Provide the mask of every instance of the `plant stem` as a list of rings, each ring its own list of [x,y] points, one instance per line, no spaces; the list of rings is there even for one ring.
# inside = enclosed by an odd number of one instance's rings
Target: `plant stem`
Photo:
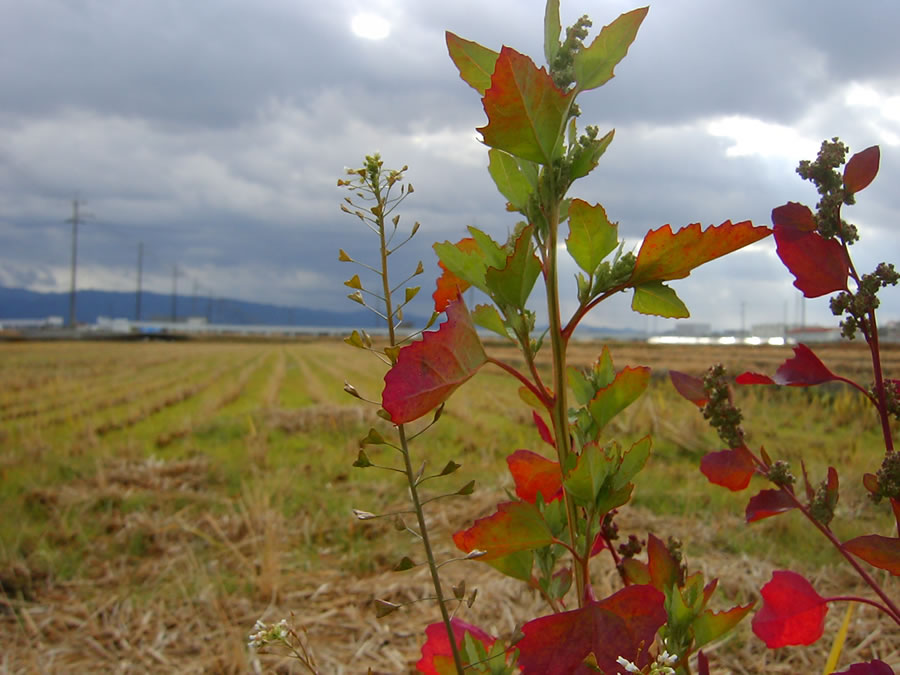
[[[886,399],[885,387],[880,358],[880,350],[875,311],[869,311],[869,327],[863,326],[863,332],[869,346],[872,359],[877,406],[881,423],[885,446],[887,452],[893,452],[894,448]]]
[[[397,427],[410,496],[416,516],[420,534],[443,623],[449,639],[455,667],[458,675],[464,675],[464,665],[455,639],[450,616],[444,598],[438,568],[431,545],[422,505],[417,488],[415,471],[411,459],[404,425],[400,423]],[[391,292],[388,271],[388,253],[385,235],[384,204],[379,177],[373,181],[373,185],[376,202],[381,208],[377,216],[382,268],[381,275],[383,284],[390,345],[395,347],[397,343],[394,325]]]
[[[557,240],[559,221],[559,201],[554,199],[548,215],[549,231],[546,243],[545,267],[544,271],[549,321],[549,334],[551,341],[553,376],[552,382],[553,390],[552,406],[550,411],[556,440],[556,446],[561,472],[565,472],[571,450],[568,419],[566,371],[566,339],[562,331],[558,285]],[[577,542],[577,531],[575,506],[567,489],[563,490],[570,541],[574,550]],[[578,604],[579,608],[583,607],[586,579],[584,568],[580,565],[574,566]]]

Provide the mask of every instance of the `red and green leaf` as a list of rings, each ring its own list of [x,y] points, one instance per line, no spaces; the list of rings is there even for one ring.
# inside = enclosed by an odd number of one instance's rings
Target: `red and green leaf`
[[[428,413],[449,398],[453,391],[474,375],[487,359],[485,352],[463,301],[459,298],[449,303],[446,310],[447,319],[437,331],[425,332],[422,340],[400,349],[395,365],[384,376],[385,385],[382,395],[382,404],[395,424],[410,422]]]
[[[849,272],[849,262],[843,247],[838,239],[825,239],[815,231],[805,231],[789,227],[775,227],[774,232],[777,255],[795,278],[794,284],[808,299],[847,289],[847,283]]]
[[[518,662],[524,674],[539,673],[543,675],[580,675],[594,672],[583,662],[592,653],[599,668],[608,673],[618,672],[617,657],[622,656],[640,667],[649,661],[647,646],[652,643],[658,629],[665,623],[664,594],[648,585],[631,585],[599,602],[590,602],[583,608],[542,617],[528,622],[522,628],[525,637],[515,645],[520,651]]]
[[[542,515],[535,505],[524,502],[506,502],[498,504],[497,511],[492,515],[477,520],[470,528],[454,533],[453,539],[458,548],[466,553],[479,549],[488,552],[478,560],[488,561],[522,551],[528,551],[546,546],[553,542],[553,537]]]
[[[440,622],[429,625],[425,630],[426,640],[422,647],[422,658],[416,663],[417,671],[426,675],[456,675],[456,668],[453,661],[451,643],[444,624]],[[466,634],[479,641],[489,650],[497,639],[475,626],[467,623],[458,618],[454,617],[451,621],[454,639],[458,648],[461,648]]]
[[[768,490],[763,490],[750,499],[745,511],[746,522],[753,522],[780,514],[796,508],[796,505],[789,494],[780,489],[770,489]]]
[[[625,57],[630,46],[635,39],[641,24],[650,8],[644,7],[623,14],[608,25],[604,26],[589,46],[575,55],[574,62],[575,79],[579,90],[588,90],[601,86],[614,77],[614,68]]]
[[[676,390],[680,395],[700,408],[704,407],[708,401],[708,397],[702,379],[679,371],[670,370],[669,373],[672,383]]]
[[[772,648],[794,645],[811,645],[823,635],[825,618],[828,609],[826,600],[819,595],[805,578],[796,573],[788,571],[775,571],[770,581],[761,590],[763,605],[752,621],[752,628],[755,634],[766,643],[767,647]]]
[[[843,182],[845,192],[853,194],[867,187],[874,179],[878,173],[880,161],[880,146],[872,146],[853,155],[847,163],[844,169]]]
[[[857,537],[843,543],[844,548],[858,557],[875,567],[889,571],[893,576],[900,576],[900,537],[887,537],[874,534]]]
[[[443,312],[451,301],[455,299],[469,288],[471,283],[458,277],[446,267],[442,260],[437,263],[442,270],[442,275],[437,279],[435,292],[433,293],[434,307],[434,312]],[[451,245],[464,254],[471,254],[478,250],[477,244],[473,238],[469,237],[461,240],[455,244]]]
[[[668,587],[679,585],[682,578],[682,572],[679,564],[662,541],[650,532],[647,539],[648,567],[652,586],[661,592],[665,592]]]
[[[753,243],[771,234],[771,230],[764,226],[753,226],[749,220],[735,224],[728,222],[702,230],[698,222],[673,233],[670,224],[649,232],[643,241],[629,284],[634,287],[651,281],[664,281],[686,277],[696,267]]]
[[[486,145],[503,150],[515,156],[542,164],[548,165],[561,153],[561,138],[573,96],[560,90],[544,68],[538,68],[530,58],[508,47],[503,47],[497,60],[491,80],[491,87],[484,93],[483,104],[489,123],[479,129]]]
[[[750,611],[756,603],[751,603],[744,606],[736,606],[729,610],[717,612],[710,610],[705,610],[698,615],[692,623],[695,642],[695,647],[700,647],[724,635],[738,624]]]
[[[569,235],[566,241],[567,250],[580,268],[588,274],[593,274],[605,257],[614,250],[618,242],[617,224],[610,223],[604,208],[600,204],[592,205],[580,199],[574,199],[569,206]]]
[[[540,436],[543,441],[552,447],[556,447],[555,439],[550,429],[539,413],[535,410],[532,411],[532,416]]]
[[[640,366],[636,367],[627,367],[617,373],[613,382],[606,387],[599,390],[588,405],[589,410],[598,427],[602,429],[616,415],[637,399],[645,390],[649,384],[650,372],[649,367]]]
[[[491,85],[491,79],[499,54],[477,43],[462,38],[448,31],[445,36],[448,49],[450,56],[460,73],[460,77],[483,96],[485,92]]]
[[[746,488],[756,471],[756,465],[752,455],[745,447],[731,449],[708,453],[701,461],[701,472],[713,483],[733,491],[740,491]]]
[[[538,493],[542,495],[544,502],[548,503],[562,498],[562,478],[559,464],[529,450],[520,449],[507,457],[507,462],[514,481],[516,493],[522,500],[534,504]]]

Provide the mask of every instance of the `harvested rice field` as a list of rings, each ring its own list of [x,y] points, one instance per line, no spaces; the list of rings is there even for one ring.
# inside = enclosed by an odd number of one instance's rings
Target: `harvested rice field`
[[[404,508],[404,488],[396,474],[352,467],[361,439],[374,427],[387,436],[391,429],[370,406],[342,391],[346,380],[365,397],[379,401],[383,368],[376,359],[335,339],[286,342],[0,342],[0,673],[308,673],[285,654],[252,652],[246,644],[255,622],[289,618],[303,630],[320,673],[414,673],[425,626],[439,619],[433,603],[417,602],[378,620],[372,606],[376,597],[400,604],[430,595],[427,570],[390,571],[403,555],[421,560],[416,542],[386,519],[360,523],[350,509],[378,512]],[[675,347],[632,344],[609,345],[616,365],[650,365],[658,375],[642,398],[610,424],[622,444],[651,434],[654,446],[648,466],[638,477],[634,500],[617,518],[622,535],[653,533],[681,538],[690,568],[719,579],[720,596],[733,603],[753,601],[773,570],[789,567],[807,575],[822,595],[867,593],[824,540],[793,513],[745,526],[742,515],[750,492],[731,493],[709,484],[697,469],[704,454],[721,447],[696,409],[674,393],[665,373],[670,368],[698,375],[714,362],[724,362],[733,373],[749,370],[771,373],[791,352],[789,347]],[[890,511],[870,506],[858,477],[880,465],[879,428],[865,400],[848,388],[811,389],[744,388],[735,394],[745,414],[749,443],[806,468],[817,483],[831,464],[841,469],[841,498],[834,527],[841,538],[869,532],[891,533]],[[519,447],[545,451],[513,379],[488,366],[451,398],[440,421],[415,441],[412,455],[437,470],[452,459],[463,467],[445,482],[449,492],[475,479],[475,494],[439,501],[428,513],[440,559],[458,556],[450,535],[493,511],[511,485],[504,457]],[[538,596],[484,564],[468,560],[443,567],[448,588],[462,580],[479,594],[473,607],[460,606],[458,616],[498,636],[512,636],[523,621],[547,612]],[[825,637],[813,647],[767,650],[750,632],[749,620],[709,651],[713,673],[819,673],[845,612],[840,604],[828,614]],[[900,670],[900,631],[860,604],[852,616],[841,665],[878,657]],[[852,344],[815,347],[831,370],[866,381],[867,352]],[[595,559],[598,596],[614,591],[615,569],[601,556]],[[578,343],[572,347],[571,363],[587,366],[600,354],[601,344]],[[894,377],[900,376],[900,350],[885,348],[885,369]],[[900,595],[897,579],[874,570],[894,598]],[[516,366],[516,353],[496,345],[489,352]],[[373,449],[372,461],[391,460]]]

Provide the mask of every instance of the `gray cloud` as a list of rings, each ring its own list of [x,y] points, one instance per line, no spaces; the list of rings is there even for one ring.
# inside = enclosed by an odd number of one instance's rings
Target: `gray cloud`
[[[157,290],[169,290],[173,265],[180,269],[179,288],[284,304],[350,309],[341,283],[355,271],[335,260],[339,246],[364,258],[367,231],[337,208],[344,194],[334,186],[346,166],[359,165],[365,154],[380,150],[389,166],[408,164],[416,192],[402,208],[403,223],[421,222],[424,227],[397,262],[410,268],[421,258],[428,266],[416,311],[425,315],[437,268],[430,244],[465,237],[465,227],[473,223],[501,239],[514,223],[486,172],[486,153],[474,129],[485,122],[478,95],[461,81],[445,53],[445,28],[496,49],[505,42],[542,61],[542,3],[430,3],[384,0],[374,5],[393,25],[387,41],[360,40],[350,33],[350,18],[363,4],[281,0],[209,2],[65,0],[0,1],[0,283],[46,290],[68,288],[70,200],[78,193],[94,216],[79,235],[80,287],[133,288],[137,243],[145,243],[145,284]],[[595,174],[575,184],[572,195],[603,204],[631,243],[651,228],[747,219],[767,224],[771,208],[789,200],[815,203],[815,192],[792,171],[799,159],[812,156],[823,138],[838,134],[858,150],[875,143],[882,146],[882,173],[848,214],[865,228],[856,254],[862,267],[900,258],[900,244],[889,228],[900,209],[900,195],[890,187],[900,178],[900,44],[887,33],[900,23],[900,6],[887,0],[860,5],[851,13],[839,1],[719,3],[671,1],[654,4],[636,42],[609,85],[583,96],[581,122],[617,129],[616,139]],[[769,243],[695,271],[689,279],[673,284],[698,320],[735,327],[743,310],[747,322],[779,321],[786,305],[792,314],[797,295]],[[632,6],[620,1],[602,9],[564,2],[564,23],[588,10],[598,27]],[[591,321],[644,327],[650,320],[629,314],[624,300]],[[808,301],[808,320],[829,321],[826,299]],[[886,318],[900,318],[900,303],[886,297]]]

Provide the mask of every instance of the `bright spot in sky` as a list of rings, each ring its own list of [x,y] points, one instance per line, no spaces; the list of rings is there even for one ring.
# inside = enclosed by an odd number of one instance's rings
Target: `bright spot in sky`
[[[727,116],[711,121],[707,126],[707,132],[714,136],[729,138],[734,142],[726,151],[728,157],[737,157],[755,155],[766,157],[783,157],[794,161],[799,157],[815,156],[818,145],[805,138],[795,130],[787,126],[765,122],[758,119],[741,116]]]
[[[391,26],[389,22],[379,15],[367,12],[362,12],[354,16],[351,21],[351,28],[354,34],[361,38],[373,40],[380,40],[386,38],[390,33]]]

